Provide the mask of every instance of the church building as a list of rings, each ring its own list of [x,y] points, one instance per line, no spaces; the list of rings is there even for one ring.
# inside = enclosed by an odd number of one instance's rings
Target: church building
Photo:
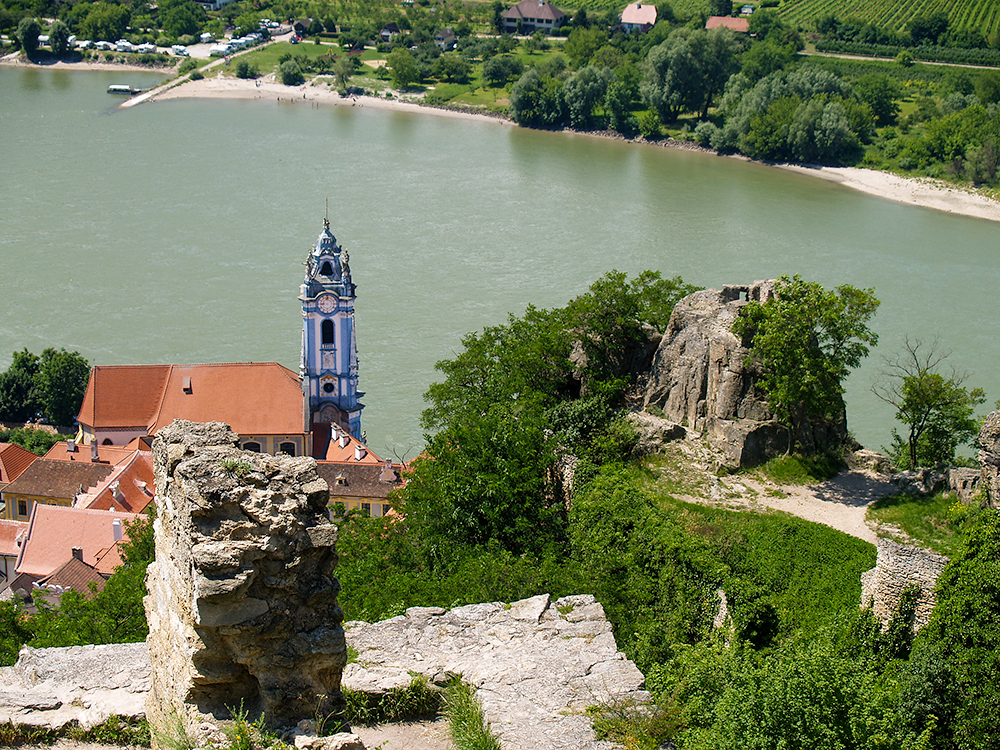
[[[379,465],[383,462],[363,445],[361,393],[358,388],[358,363],[354,315],[356,288],[351,279],[348,253],[341,249],[325,218],[323,229],[307,258],[305,277],[299,293],[303,322],[301,358],[298,374],[277,363],[220,363],[177,365],[130,365],[94,366],[79,414],[76,443],[124,446],[137,438],[151,436],[175,419],[227,422],[239,436],[241,448],[260,452],[310,455],[321,460],[352,460]]]

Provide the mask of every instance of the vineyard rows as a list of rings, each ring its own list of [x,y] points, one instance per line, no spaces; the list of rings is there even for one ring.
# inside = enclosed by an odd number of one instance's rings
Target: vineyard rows
[[[993,0],[785,0],[779,12],[784,20],[807,29],[813,27],[817,19],[831,13],[841,19],[859,18],[884,28],[896,31],[904,30],[911,19],[920,15],[941,12],[948,14],[950,27],[958,30],[973,29],[982,33],[988,38],[997,34],[1000,29],[1000,4]]]

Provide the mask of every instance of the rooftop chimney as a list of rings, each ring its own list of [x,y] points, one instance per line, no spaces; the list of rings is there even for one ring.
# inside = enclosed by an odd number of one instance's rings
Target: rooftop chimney
[[[83,560],[83,549],[79,547],[73,547],[71,551],[72,553],[72,557],[82,562]]]
[[[113,537],[116,542],[120,541],[123,537],[122,521],[118,518],[114,518],[112,522]]]
[[[188,394],[192,393],[192,385],[190,376],[184,376],[182,379],[182,388],[184,392]]]
[[[341,433],[339,439],[339,444],[341,449],[346,448],[349,443],[349,436],[345,433]]]
[[[77,447],[76,443],[72,440],[66,440],[66,446],[67,452],[72,453],[77,452]]]
[[[90,446],[91,450],[91,462],[95,463],[99,461],[98,449],[98,445],[95,438],[91,440]]]
[[[365,457],[367,453],[366,449],[363,448],[360,443],[355,445],[355,461],[361,461]]]

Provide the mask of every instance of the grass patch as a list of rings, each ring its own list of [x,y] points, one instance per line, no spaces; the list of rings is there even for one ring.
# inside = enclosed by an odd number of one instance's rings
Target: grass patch
[[[901,493],[880,499],[870,506],[867,513],[867,518],[881,525],[887,525],[901,529],[904,535],[893,534],[891,529],[880,528],[880,535],[905,543],[916,543],[944,555],[954,556],[963,540],[962,527],[973,509],[961,503],[953,493],[943,493],[929,497],[920,497]]]
[[[817,483],[825,481],[837,475],[843,466],[843,461],[841,455],[825,454],[811,455],[807,456],[794,454],[774,458],[751,472],[760,474],[776,483],[796,485]]]
[[[414,675],[409,685],[402,688],[395,688],[381,695],[374,695],[344,688],[343,693],[347,704],[343,720],[349,724],[374,725],[389,722],[407,721],[437,716],[441,708],[443,692],[430,684],[424,675]]]
[[[656,705],[637,705],[625,700],[588,707],[587,713],[591,718],[596,737],[600,740],[607,740],[630,750],[659,750],[683,728],[684,722],[678,711],[669,712]]]
[[[489,724],[483,715],[481,706],[475,695],[472,687],[457,680],[445,690],[444,713],[450,724],[450,734],[457,750],[500,750],[501,746],[498,738],[491,732]]]
[[[149,726],[145,719],[134,719],[113,715],[100,724],[85,730],[75,721],[59,729],[51,729],[8,722],[0,725],[0,747],[15,747],[29,745],[50,745],[62,739],[69,739],[74,741],[125,746],[136,746],[149,747],[151,743]]]

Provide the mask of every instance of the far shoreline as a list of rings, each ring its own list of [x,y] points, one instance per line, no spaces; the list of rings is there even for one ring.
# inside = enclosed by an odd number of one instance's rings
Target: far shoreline
[[[457,118],[515,127],[510,119],[500,115],[429,106],[415,102],[364,95],[344,98],[324,85],[312,81],[293,87],[282,85],[272,74],[256,80],[219,77],[208,77],[195,81],[189,79],[171,80],[123,103],[118,107],[126,108],[140,104],[180,98],[267,100],[280,103],[310,103],[314,105],[357,106]],[[1000,223],[1000,203],[971,189],[930,178],[908,177],[867,168],[767,163],[771,166],[836,183],[848,188],[895,202]],[[9,56],[0,59],[2,65],[70,70],[90,70],[162,73],[169,76],[173,71],[142,66],[89,62],[55,62],[39,65]],[[642,145],[698,151],[707,154],[718,154],[689,142],[667,138],[657,141],[627,137],[616,133],[578,131],[566,129],[556,132],[613,139]],[[726,157],[752,161],[740,154]]]

